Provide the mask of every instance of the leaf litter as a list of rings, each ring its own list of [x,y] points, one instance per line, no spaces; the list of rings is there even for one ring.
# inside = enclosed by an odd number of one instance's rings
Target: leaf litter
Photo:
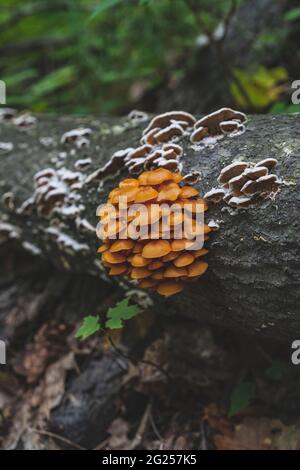
[[[122,329],[114,329],[106,335],[100,330],[83,342],[74,337],[83,319],[79,315],[73,320],[47,318],[40,323],[31,318],[10,329],[11,339],[18,338],[10,353],[10,368],[0,369],[0,447],[4,449],[44,449],[83,448],[81,442],[73,441],[68,434],[53,432],[49,425],[53,413],[63,401],[76,399],[70,395],[68,385],[70,378],[81,376],[85,369],[85,358],[95,357],[101,350],[104,357],[113,356],[122,366],[126,365],[120,381],[120,390],[115,402],[115,412],[103,433],[99,434],[98,449],[219,449],[300,449],[300,410],[298,406],[297,391],[300,386],[300,378],[296,368],[291,368],[277,345],[273,351],[255,358],[246,356],[238,338],[219,329],[199,325],[178,319],[158,316],[154,307],[149,306],[143,313],[130,309],[127,302],[124,315],[111,306],[116,303],[113,297],[112,303],[106,299],[94,315],[103,322],[101,312],[112,308],[110,317],[118,327],[126,318],[133,317]],[[32,335],[25,327],[32,321]],[[26,304],[24,304],[24,320],[26,316]],[[97,327],[98,323],[94,323],[89,329]]]

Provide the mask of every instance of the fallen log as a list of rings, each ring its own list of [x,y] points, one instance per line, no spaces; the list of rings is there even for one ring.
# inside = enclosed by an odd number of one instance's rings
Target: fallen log
[[[153,296],[163,313],[188,317],[198,321],[217,322],[225,326],[242,328],[249,333],[260,333],[277,338],[295,338],[300,332],[300,323],[298,316],[300,274],[299,223],[300,196],[299,189],[299,117],[295,115],[251,116],[245,134],[235,138],[225,138],[214,146],[195,150],[184,140],[183,174],[199,170],[203,178],[197,185],[202,195],[217,185],[217,178],[222,168],[235,160],[257,162],[268,157],[278,159],[276,171],[282,180],[281,190],[274,200],[269,199],[249,209],[233,211],[225,205],[211,205],[207,217],[218,221],[221,229],[212,235],[208,244],[210,252],[208,257],[209,267],[207,274],[180,294],[162,302],[160,297]],[[38,257],[46,258],[60,268],[100,276],[106,276],[96,254],[98,243],[95,233],[97,206],[105,201],[107,194],[119,179],[103,181],[91,176],[106,163],[115,151],[138,145],[143,125],[133,125],[127,118],[121,119],[36,116],[36,121],[6,120],[0,123],[0,167],[1,181],[0,236],[4,243],[18,244]],[[36,174],[53,172],[58,180],[58,189],[65,179],[79,178],[75,194],[54,193],[47,204],[41,205],[36,195]],[[86,134],[75,140],[64,133],[78,127],[86,129]],[[62,202],[59,210],[51,211],[51,202],[68,196],[68,206]],[[128,175],[123,168],[120,178]]]

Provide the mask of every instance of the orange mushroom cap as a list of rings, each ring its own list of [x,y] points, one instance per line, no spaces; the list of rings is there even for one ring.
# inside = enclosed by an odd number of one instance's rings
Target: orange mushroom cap
[[[180,188],[177,183],[176,183],[172,181],[167,181],[169,182],[162,183],[159,188],[159,191],[157,199],[158,202],[165,201],[172,201],[172,202],[176,201],[179,196],[180,192]]]
[[[138,179],[139,185],[144,186],[148,185],[148,176],[150,173],[150,171],[147,171],[143,172],[143,173],[139,175]]]
[[[127,200],[127,203],[134,202],[139,191],[139,187],[124,187],[120,189],[120,193],[119,196],[125,198],[126,196]]]
[[[126,273],[128,269],[126,265],[124,264],[116,264],[116,265],[111,267],[109,273],[109,274],[113,276],[116,275],[121,275]]]
[[[194,220],[189,221],[188,219],[185,219],[185,223],[184,227],[185,231],[185,234],[187,238],[192,238],[202,234],[205,235],[211,232],[211,228],[206,224],[197,223],[197,222],[198,221]]]
[[[128,178],[120,182],[119,187],[120,189],[137,188],[139,185],[139,181],[136,179],[132,178]]]
[[[157,185],[161,184],[166,181],[171,180],[173,179],[173,175],[172,172],[166,169],[162,168],[158,168],[158,169],[148,172],[147,179],[148,184],[153,185]]]
[[[156,260],[156,261],[149,262],[151,263],[148,265],[148,269],[152,271],[152,270],[156,270],[159,269],[164,266],[164,263],[161,261]]]
[[[200,276],[203,274],[204,274],[208,267],[208,263],[203,261],[195,261],[192,265],[188,266],[188,276],[191,277],[195,277]]]
[[[168,225],[173,226],[179,225],[183,223],[184,221],[184,215],[183,211],[178,211],[170,213],[170,214],[167,219],[167,221]]]
[[[157,292],[161,295],[166,296],[170,296],[180,292],[183,290],[183,284],[179,282],[171,281],[167,281],[160,283],[157,289]]]
[[[193,213],[201,213],[205,212],[208,208],[207,202],[202,199],[195,200],[191,200],[187,199],[188,200],[182,200],[181,203],[183,208]]]
[[[179,255],[180,257],[180,252],[170,252],[170,253],[163,257],[162,260],[162,261],[166,263],[167,262],[169,262],[175,260]]]
[[[161,269],[156,271],[153,273],[152,271],[151,279],[158,280],[163,280],[164,276],[164,271]]]
[[[121,190],[118,188],[114,188],[109,194],[109,199],[108,199],[110,203],[114,204],[118,204],[120,195],[121,195]]]
[[[179,173],[173,173],[173,180],[175,183],[179,183],[182,179],[183,178],[181,174]]]
[[[115,222],[111,224],[104,224],[101,228],[101,235],[106,237],[107,238],[116,238],[118,234],[120,234],[124,235],[127,229],[127,225],[123,222],[120,222],[118,219],[117,221],[113,221]]]
[[[151,260],[143,258],[143,256],[139,254],[135,254],[130,261],[132,266],[137,267],[144,267],[151,263]]]
[[[171,243],[171,248],[173,252],[176,252],[185,250],[191,247],[194,243],[192,240],[184,239],[179,239],[177,240],[173,240]]]
[[[132,251],[132,253],[136,254],[137,253],[141,253],[144,247],[144,244],[140,242],[137,242],[137,244],[136,242]]]
[[[97,211],[97,213],[96,215],[101,218],[101,219],[106,217],[110,218],[111,214],[113,214],[113,216],[116,212],[116,208],[110,203],[105,204],[101,205],[100,206]]]
[[[113,253],[125,250],[131,250],[134,246],[134,242],[131,240],[127,240],[118,240],[113,243],[110,248],[110,252]]]
[[[115,264],[123,263],[126,262],[126,256],[116,253],[112,253],[109,251],[105,251],[102,255],[102,259],[108,263]]]
[[[157,198],[158,194],[158,193],[155,189],[150,186],[144,186],[140,188],[139,188],[135,196],[135,200],[134,198],[135,203],[141,203],[149,201]]]
[[[183,253],[174,260],[174,265],[179,268],[182,267],[187,266],[193,263],[195,259],[195,257],[190,253]]]
[[[142,252],[142,256],[145,258],[159,258],[164,256],[168,254],[171,250],[170,243],[166,240],[155,240],[150,242],[145,245]]]
[[[185,186],[181,188],[180,195],[181,198],[191,198],[197,196],[199,193],[199,191],[193,187],[191,186]]]
[[[102,253],[108,250],[109,246],[105,244],[104,244],[98,248],[97,253]]]
[[[143,279],[149,277],[152,273],[149,271],[144,267],[134,267],[131,272],[131,278],[134,279]]]
[[[146,225],[153,224],[158,221],[161,217],[161,213],[160,206],[157,204],[151,204],[146,206],[145,207],[144,205],[143,210],[138,210],[134,211],[134,216],[133,214],[132,220],[133,224],[137,226],[142,226]]]
[[[209,252],[210,251],[204,248],[201,249],[193,251],[193,254],[195,258],[197,258],[203,256]]]
[[[153,279],[148,278],[141,280],[139,283],[139,287],[142,288],[146,288],[144,289],[150,288],[154,288],[157,284],[157,282]]]
[[[177,278],[188,275],[188,271],[183,267],[179,267],[178,269],[177,267],[170,265],[172,266],[167,267],[164,272],[164,277],[167,278]]]

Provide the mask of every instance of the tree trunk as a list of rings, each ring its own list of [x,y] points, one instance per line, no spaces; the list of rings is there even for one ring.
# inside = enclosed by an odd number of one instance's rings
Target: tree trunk
[[[217,322],[225,326],[242,328],[249,333],[258,332],[277,338],[295,338],[300,332],[300,321],[297,314],[300,297],[299,202],[299,117],[295,115],[251,116],[244,135],[234,138],[225,138],[214,147],[195,151],[184,141],[183,174],[188,173],[192,170],[202,171],[202,180],[197,185],[202,194],[217,185],[217,178],[222,168],[236,159],[244,161],[258,161],[268,157],[276,158],[279,163],[275,170],[284,182],[279,193],[274,201],[268,200],[249,209],[232,212],[225,205],[210,206],[207,218],[220,221],[220,230],[212,235],[208,243],[209,253],[209,271],[196,283],[192,284],[180,294],[162,302],[160,297],[155,295],[153,299],[164,314],[178,315],[200,321]],[[143,126],[133,127],[127,119],[93,119],[69,117],[37,116],[36,124],[28,127],[19,127],[11,121],[0,123],[0,141],[9,145],[0,145],[0,165],[2,202],[0,212],[0,236],[4,242],[8,241],[12,247],[18,245],[66,270],[97,276],[106,276],[95,254],[98,243],[94,230],[97,222],[95,213],[97,206],[105,201],[108,192],[119,180],[102,182],[96,179],[85,178],[104,165],[116,150],[137,146]],[[35,174],[44,169],[60,170],[60,175],[66,175],[65,169],[80,173],[82,179],[75,196],[71,194],[68,209],[47,216],[47,206],[42,209],[33,200]],[[92,133],[89,146],[78,147],[72,143],[60,143],[63,133],[79,126],[92,128]],[[82,171],[82,162],[77,161],[91,159],[91,164]],[[121,176],[127,177],[124,170]]]
[[[269,48],[267,55],[265,49],[259,50],[253,45],[258,42],[261,35],[281,28],[282,18],[286,10],[293,7],[291,0],[285,0],[280,2],[272,0],[253,0],[242,3],[237,9],[233,8],[226,19],[222,24],[224,28],[224,36],[220,38],[211,37],[206,44],[199,48],[185,66],[186,70],[185,75],[175,88],[171,78],[170,84],[166,81],[165,86],[160,86],[158,90],[150,91],[149,96],[143,97],[142,104],[153,110],[153,102],[156,103],[155,112],[164,112],[169,110],[182,108],[192,113],[207,113],[221,102],[229,106],[234,106],[234,101],[230,92],[230,85],[235,83],[245,100],[248,110],[255,109],[255,105],[247,94],[247,90],[242,88],[241,83],[237,82],[233,74],[234,69],[248,69],[253,64],[261,63],[268,67],[273,67],[276,48]],[[203,25],[199,23],[199,34],[203,33]],[[199,14],[195,5],[195,17]],[[283,48],[288,46],[282,44]]]

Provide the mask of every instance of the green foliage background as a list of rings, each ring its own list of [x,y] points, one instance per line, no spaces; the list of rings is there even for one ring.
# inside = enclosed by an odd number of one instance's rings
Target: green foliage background
[[[22,109],[27,108],[42,112],[93,114],[106,113],[118,114],[127,111],[148,91],[165,86],[166,76],[175,81],[184,77],[197,51],[197,38],[205,31],[214,31],[232,6],[232,0],[30,0],[0,0],[0,78],[7,83],[8,104]],[[279,55],[278,63],[271,71],[262,64],[252,64],[250,69],[233,71],[235,75],[251,93],[254,108],[258,110],[269,108],[275,103],[283,103],[276,110],[285,110],[284,88],[278,88],[278,81],[286,83],[290,74]],[[285,14],[280,31],[270,32],[259,39],[259,47],[280,47],[300,17],[300,8],[293,8]],[[242,108],[244,104],[233,84],[231,91],[237,104]],[[248,0],[237,0],[239,4]]]

